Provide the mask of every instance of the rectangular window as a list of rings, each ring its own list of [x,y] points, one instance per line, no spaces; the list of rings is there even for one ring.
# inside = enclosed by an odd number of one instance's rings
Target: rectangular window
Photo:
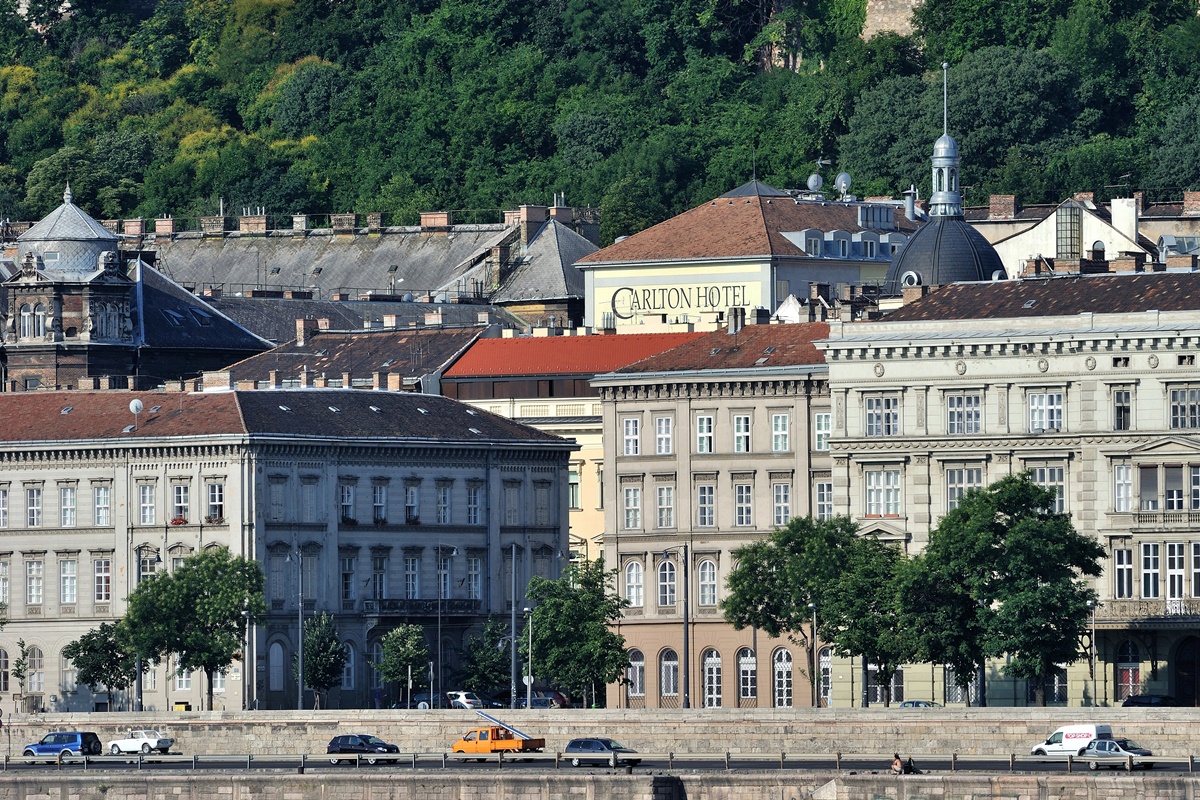
[[[439,599],[448,599],[451,595],[451,590],[450,586],[451,582],[452,570],[451,558],[447,555],[440,555],[438,558],[438,585]]]
[[[174,524],[182,524],[187,522],[189,517],[189,509],[190,493],[189,486],[185,484],[173,484],[171,487],[171,522]]]
[[[151,484],[142,484],[138,486],[139,508],[139,516],[140,524],[145,525],[154,525],[156,520],[155,486]]]
[[[1082,256],[1082,209],[1078,206],[1063,205],[1056,210],[1056,243],[1055,252],[1056,258],[1065,260],[1078,259]]]
[[[947,511],[952,511],[957,508],[964,494],[973,489],[982,488],[982,468],[976,467],[974,468],[955,468],[946,470]]]
[[[1114,511],[1118,513],[1127,513],[1132,511],[1133,486],[1132,471],[1132,466],[1128,464],[1116,464],[1113,469],[1114,473]],[[1196,491],[1199,486],[1193,489],[1194,499]],[[1194,472],[1194,479],[1199,475]]]
[[[734,484],[735,508],[735,525],[742,526],[749,526],[753,524],[752,503],[752,486],[749,484]]]
[[[658,486],[656,492],[657,528],[671,528],[675,527],[674,511],[674,487],[668,486]]]
[[[437,506],[437,520],[439,524],[450,524],[452,520],[451,501],[451,486],[438,486],[436,498]]]
[[[1114,597],[1118,599],[1128,599],[1134,597],[1134,578],[1133,555],[1132,549],[1122,548],[1114,550]]]
[[[1200,542],[1193,542],[1191,545],[1191,595],[1193,598],[1200,597]]]
[[[520,485],[507,485],[504,487],[505,507],[505,524],[511,526],[519,525],[521,520],[520,497]]]
[[[73,527],[77,525],[76,508],[76,503],[77,491],[75,487],[60,487],[60,491],[61,527]]]
[[[374,524],[385,524],[388,518],[387,511],[387,492],[388,488],[386,484],[372,484],[372,519]]]
[[[340,519],[344,521],[356,520],[355,511],[355,486],[350,484],[339,484],[338,489],[338,500]]]
[[[636,418],[625,418],[623,421],[623,454],[626,456],[635,456],[639,455],[640,449],[640,419]]]
[[[190,691],[191,687],[191,672],[183,669],[176,664],[175,679],[175,683],[174,687],[176,691]]]
[[[420,490],[418,486],[406,486],[405,491],[405,520],[406,524],[418,524],[420,512]],[[517,524],[511,521],[507,524]]]
[[[405,578],[405,599],[419,599],[420,595],[420,562],[419,558],[409,556],[404,558]]]
[[[1178,388],[1169,390],[1169,417],[1171,429],[1192,429],[1200,427],[1200,388]]]
[[[482,599],[482,558],[475,556],[467,557],[467,595],[469,599],[477,600]]]
[[[899,397],[894,395],[884,395],[882,396],[869,396],[865,398],[865,427],[866,435],[872,437],[895,436],[900,434],[900,415]]]
[[[751,419],[749,415],[735,415],[733,418],[734,434],[734,451],[737,453],[749,453],[751,450]]]
[[[73,559],[67,559],[59,562],[60,570],[60,603],[69,605],[77,603],[77,561]]]
[[[468,486],[467,491],[467,524],[472,525],[480,525],[480,486]]]
[[[41,560],[26,561],[26,604],[31,605],[40,605],[43,601],[43,583],[44,579],[43,564]]]
[[[1144,511],[1159,511],[1158,480],[1158,465],[1143,465],[1138,468],[1139,476],[1139,510]]]
[[[341,585],[340,596],[343,601],[353,601],[356,595],[355,590],[355,570],[356,558],[353,556],[344,556],[340,558],[341,566]]]
[[[10,602],[10,563],[7,561],[0,561],[0,603],[7,606]]]
[[[1168,466],[1163,469],[1164,507],[1166,511],[1181,511],[1185,509],[1184,471],[1182,466]]]
[[[1113,431],[1126,431],[1131,430],[1132,418],[1132,391],[1126,388],[1113,390]]]
[[[95,485],[93,489],[94,511],[94,524],[97,526],[107,526],[111,525],[111,487],[107,485]]]
[[[623,491],[624,505],[624,528],[630,530],[641,529],[641,489],[638,487],[624,487]]]
[[[1061,514],[1066,512],[1065,495],[1065,467],[1042,466],[1032,468],[1032,474],[1033,482],[1044,488],[1054,491],[1055,498],[1049,510],[1054,513]]]
[[[285,517],[284,513],[285,505],[285,500],[284,496],[286,488],[286,484],[282,481],[278,480],[272,480],[269,485],[269,520],[276,522],[283,521]]]
[[[106,558],[94,559],[94,601],[99,602],[111,602],[112,574],[111,560]]]
[[[213,672],[212,685],[212,689],[214,693],[222,693],[226,691],[226,674],[224,670],[217,670]]]
[[[696,453],[713,453],[713,417],[706,415],[696,417]]]
[[[715,485],[698,485],[697,490],[697,527],[710,527],[715,525]]]
[[[949,394],[945,397],[947,417],[947,434],[952,435],[977,434],[982,432],[981,397],[978,393]]]
[[[1142,599],[1157,599],[1160,594],[1159,584],[1160,580],[1160,543],[1144,542],[1141,546],[1141,557]]]
[[[42,523],[42,489],[30,487],[25,490],[26,498],[26,521],[27,527],[40,527]]]
[[[535,525],[542,526],[548,526],[550,523],[550,490],[548,484],[539,482],[534,484],[534,497]]]
[[[773,524],[778,527],[783,527],[791,520],[790,483],[776,483],[772,485],[773,507]]]
[[[387,556],[379,554],[372,554],[372,599],[378,600],[387,598]]]
[[[224,521],[225,515],[225,484],[218,482],[211,482],[206,484],[207,494],[207,505],[205,521],[211,523],[219,523]]]
[[[900,471],[893,469],[883,469],[866,471],[866,484],[867,498],[866,507],[868,516],[894,516],[900,514]]]
[[[1181,542],[1167,542],[1166,547],[1166,597],[1170,600],[1178,600],[1185,597],[1185,571],[1186,567],[1185,544]]]
[[[656,417],[655,422],[656,454],[661,455],[670,455],[673,451],[673,421],[671,417]]]
[[[828,451],[830,448],[830,440],[832,428],[832,414],[828,413],[816,413],[814,419],[814,449],[817,451]]]
[[[315,480],[303,480],[301,484],[301,522],[315,522],[319,521],[317,508],[318,482]]]
[[[581,501],[581,492],[580,475],[579,471],[574,469],[569,471],[568,476],[568,494],[569,508],[573,510],[578,510],[582,508]]]
[[[1063,392],[1033,392],[1028,395],[1029,427],[1030,432],[1058,431],[1062,429],[1063,423]]]
[[[832,519],[834,515],[833,502],[833,484],[829,482],[820,482],[815,485],[816,493],[815,516],[817,520],[827,520]]]
[[[790,448],[790,419],[788,414],[772,414],[772,452],[787,452]]]
[[[9,496],[7,488],[0,488],[0,527],[8,527],[9,521]]]

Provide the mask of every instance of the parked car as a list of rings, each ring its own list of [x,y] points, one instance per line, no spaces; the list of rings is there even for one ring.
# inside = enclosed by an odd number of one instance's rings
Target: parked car
[[[518,698],[517,703],[517,707],[523,709],[528,707],[537,710],[544,710],[558,708],[558,704],[551,698],[547,697],[533,697],[530,703],[528,698],[523,696]]]
[[[450,691],[445,694],[451,708],[470,709],[477,709],[485,707],[485,702],[477,695],[473,692],[469,691]]]
[[[1176,707],[1180,705],[1179,701],[1174,697],[1167,695],[1145,694],[1134,694],[1126,698],[1122,704],[1125,707]]]
[[[1069,755],[1082,756],[1087,746],[1094,740],[1109,740],[1113,739],[1111,726],[1106,724],[1078,724],[1063,726],[1055,730],[1046,740],[1035,745],[1031,749],[1030,754],[1034,756],[1064,756]]]
[[[398,761],[398,757],[385,757],[389,755],[398,755],[399,750],[397,745],[388,743],[373,735],[367,734],[348,734],[333,737],[327,747],[327,755],[358,755],[369,764],[374,764],[382,760],[392,764]],[[336,764],[343,759],[332,757],[329,762]]]
[[[1127,765],[1130,756],[1138,760],[1133,764],[1150,770],[1155,764],[1140,759],[1154,755],[1151,750],[1141,747],[1131,740],[1124,738],[1115,739],[1099,739],[1092,741],[1084,751],[1081,758],[1087,761],[1089,769],[1095,770],[1102,766],[1121,768]]]
[[[152,729],[144,729],[140,730],[130,730],[127,737],[109,742],[108,747],[109,752],[114,755],[139,752],[146,754],[153,752],[167,753],[174,743],[173,739],[162,735],[159,731]]]
[[[551,699],[558,707],[565,708],[571,707],[571,701],[568,695],[561,691],[552,689],[542,690],[535,689],[534,692],[535,697],[545,697]]]
[[[572,739],[565,748],[564,754],[569,757],[572,765],[577,767],[587,763],[622,766],[623,765],[635,766],[640,763],[641,759],[636,757],[631,758],[628,754],[636,754],[635,750],[626,747],[611,739],[597,737]]]
[[[927,700],[905,700],[900,703],[898,707],[905,708],[935,708],[940,707],[940,704],[936,702]]]
[[[443,708],[447,707],[447,702],[445,698],[441,693],[431,694],[427,692],[420,692],[413,695],[411,701],[411,707],[420,709],[439,708]],[[400,702],[399,707],[406,707],[406,704]]]
[[[25,746],[22,753],[24,757],[51,756],[56,758],[60,756],[65,757],[91,755],[98,755],[102,753],[102,743],[95,732],[54,732],[46,735],[39,741]]]

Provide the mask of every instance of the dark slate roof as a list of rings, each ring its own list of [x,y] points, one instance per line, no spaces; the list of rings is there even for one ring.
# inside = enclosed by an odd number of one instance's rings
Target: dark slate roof
[[[388,446],[415,443],[433,445],[494,442],[571,447],[570,441],[437,395],[336,389],[306,389],[179,394],[160,392],[38,392],[0,393],[0,450],[21,448],[31,443],[119,440],[135,441],[171,437],[190,437],[255,435],[329,439],[375,439]],[[128,403],[136,397],[144,403],[135,430],[125,431],[135,420]]]
[[[816,348],[812,342],[829,337],[829,324],[824,322],[764,325],[747,325],[735,334],[730,334],[727,329],[717,330],[692,339],[683,344],[616,370],[616,374],[734,370],[825,365],[824,353]]]
[[[920,285],[932,286],[962,281],[990,281],[997,272],[1002,276],[1006,274],[1000,258],[994,248],[983,236],[961,217],[946,217],[934,216],[911,237],[889,267],[885,287],[886,293],[899,294],[904,274],[911,272],[919,276]]]
[[[961,320],[999,318],[1031,318],[1080,314],[1090,312],[1118,313],[1148,311],[1179,311],[1200,309],[1200,272],[1154,272],[1078,275],[973,283],[962,283],[943,286],[885,316],[884,321],[927,320]]]
[[[425,325],[425,313],[440,311],[443,325],[466,326],[476,325],[481,313],[490,313],[490,319],[507,327],[526,327],[527,323],[501,307],[489,305],[414,302],[307,300],[300,299],[225,296],[205,298],[209,304],[248,329],[276,344],[292,340],[295,336],[297,319],[329,319],[331,329],[342,330],[365,328],[364,322],[369,321],[376,326],[382,326],[384,315],[396,315],[399,326]]]
[[[720,196],[724,198],[747,197],[751,196],[770,197],[786,197],[790,196],[786,191],[780,190],[754,179]]]
[[[574,267],[575,262],[596,251],[597,246],[558,221],[551,219],[540,228],[528,245],[526,251],[509,271],[503,283],[491,298],[495,302],[573,298],[582,298],[585,290],[583,274]]]
[[[238,351],[238,355],[243,355],[245,351],[261,351],[270,347],[272,343],[250,331],[212,306],[142,262],[137,262],[134,268],[134,278],[138,283],[139,314],[142,328],[142,345],[161,348],[208,349]]]
[[[272,370],[289,378],[297,378],[303,368],[314,374],[340,378],[345,372],[361,378],[380,372],[398,374],[406,378],[418,378],[441,370],[475,341],[487,329],[481,326],[460,328],[380,329],[349,331],[318,331],[307,335],[303,346],[294,340],[262,354],[246,359],[228,368],[232,381],[267,381]]]
[[[463,379],[489,377],[548,375],[592,375],[613,370],[703,335],[703,333],[675,333],[505,338],[479,340],[444,374],[446,379]]]

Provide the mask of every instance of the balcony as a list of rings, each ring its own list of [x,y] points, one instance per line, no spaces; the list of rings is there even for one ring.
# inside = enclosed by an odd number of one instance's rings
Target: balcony
[[[1117,623],[1149,621],[1182,623],[1200,619],[1200,598],[1181,599],[1115,600],[1105,601],[1097,611],[1097,621],[1101,623]]]
[[[439,601],[435,599],[368,599],[363,601],[363,613],[376,615],[385,614],[392,614],[418,616],[436,616],[439,612]],[[480,613],[481,601],[469,599],[444,599],[440,601],[441,616],[471,615]]]
[[[1133,521],[1136,527],[1152,528],[1156,529],[1179,526],[1195,526],[1200,524],[1200,511],[1174,510],[1162,511],[1156,510],[1154,511],[1141,511],[1133,512]]]

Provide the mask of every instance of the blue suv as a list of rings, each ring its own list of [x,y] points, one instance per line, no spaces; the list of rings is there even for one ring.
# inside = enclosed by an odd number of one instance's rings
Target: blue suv
[[[23,748],[23,757],[51,756],[55,758],[92,755],[99,755],[102,751],[102,743],[95,732],[54,732],[46,735],[38,742],[27,745]]]

